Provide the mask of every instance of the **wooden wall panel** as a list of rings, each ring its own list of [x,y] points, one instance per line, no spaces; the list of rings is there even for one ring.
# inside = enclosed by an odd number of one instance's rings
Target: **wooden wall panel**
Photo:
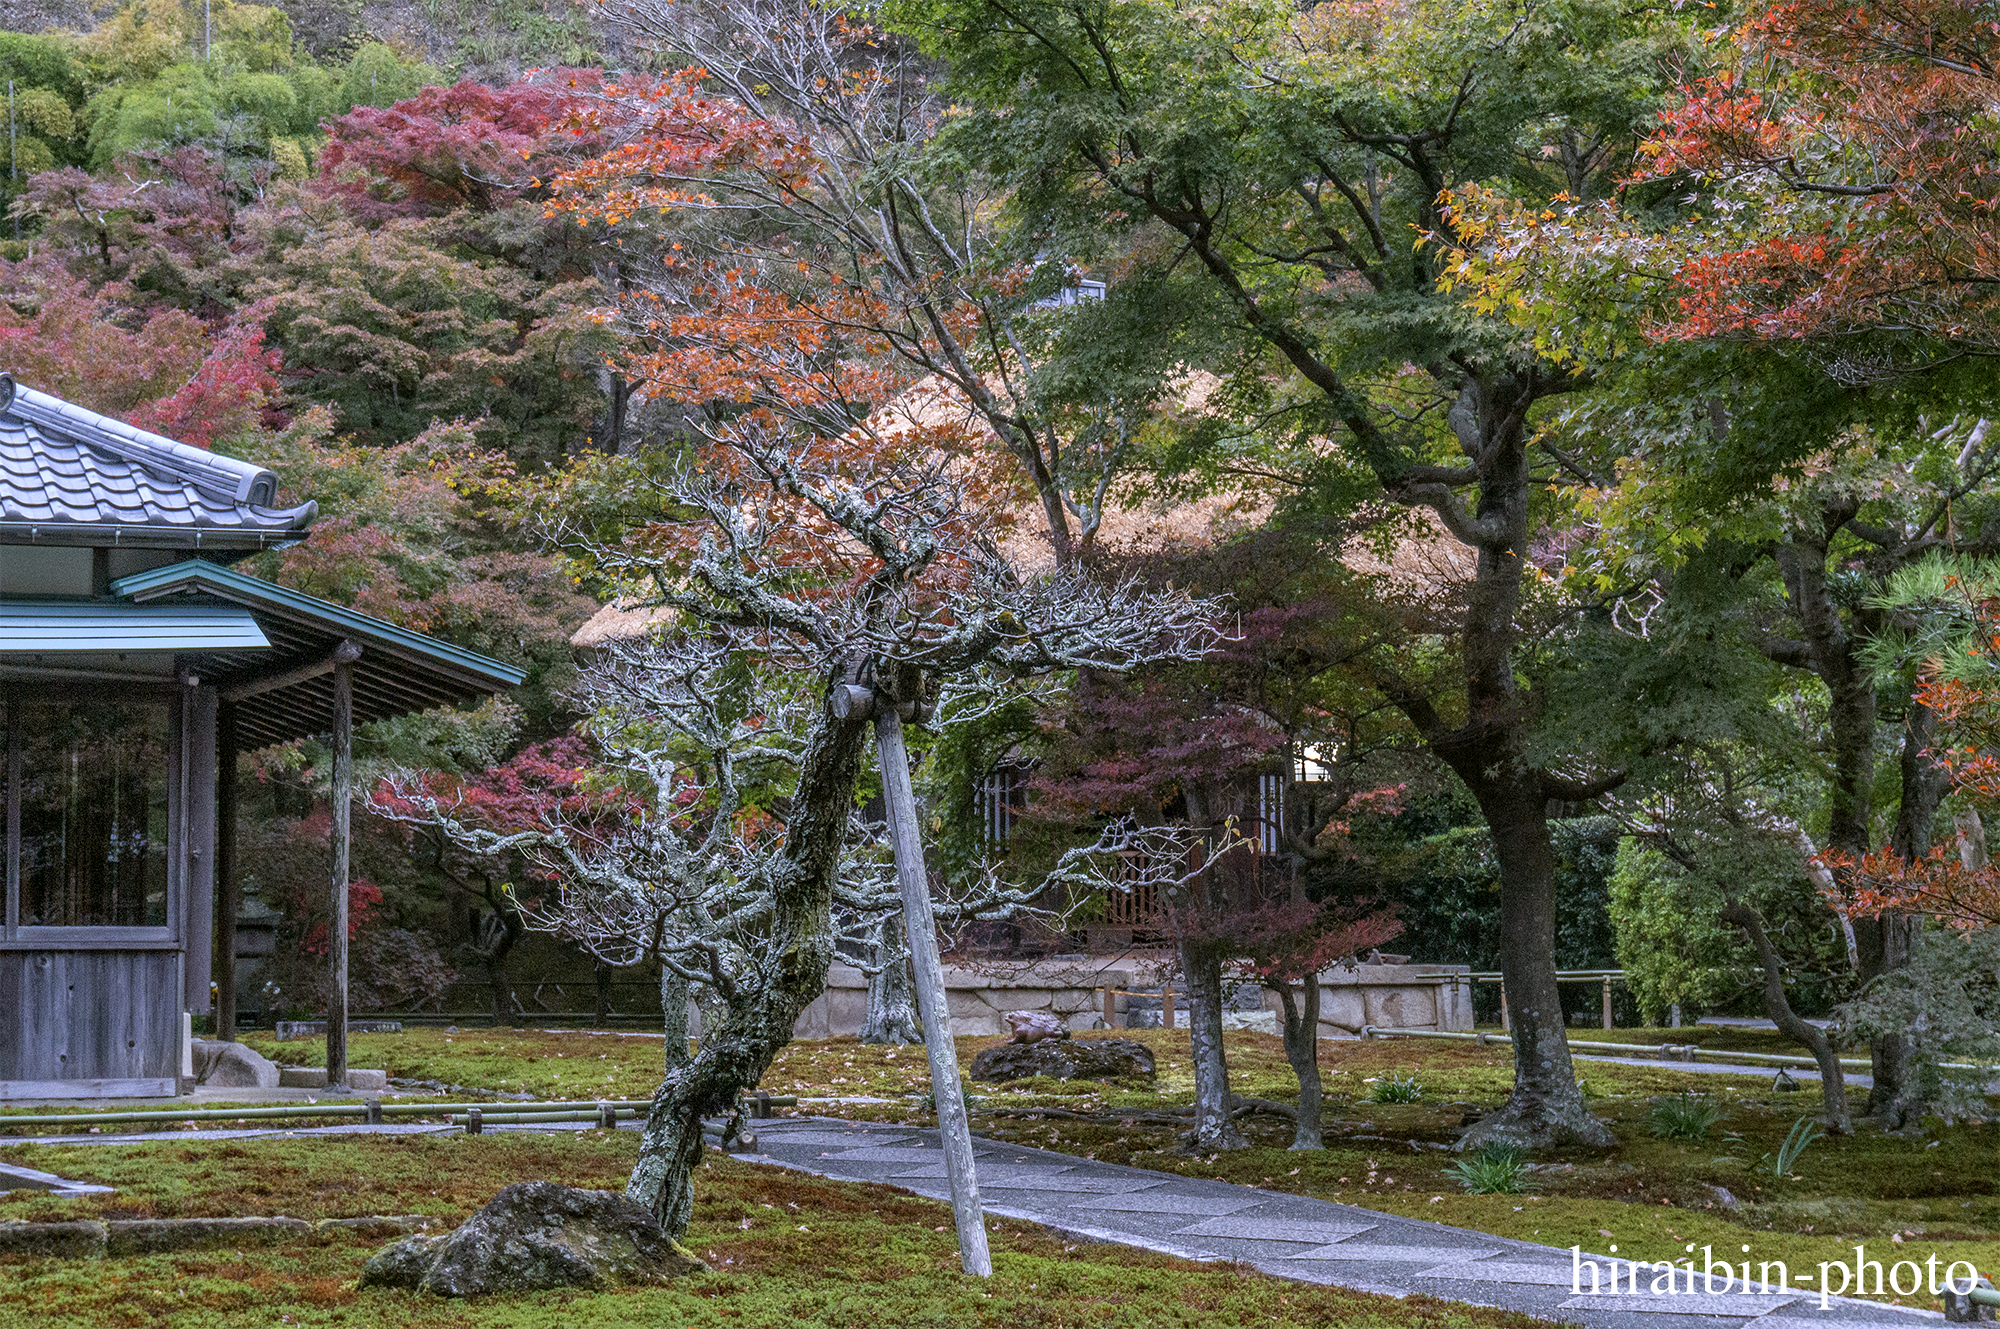
[[[0,1081],[78,1081],[154,1079],[178,1075],[181,971],[178,952],[46,951],[0,953],[0,1000],[12,1018],[0,1019]]]

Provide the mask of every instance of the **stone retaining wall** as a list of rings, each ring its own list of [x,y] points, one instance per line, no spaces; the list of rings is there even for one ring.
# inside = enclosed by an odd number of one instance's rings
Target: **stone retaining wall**
[[[1440,965],[1364,965],[1331,968],[1321,973],[1320,1038],[1357,1038],[1364,1025],[1460,1032],[1473,1030],[1471,967]],[[1268,1009],[1282,1009],[1276,994],[1268,994]]]
[[[1073,1031],[1103,1029],[1103,989],[1158,988],[1159,971],[1137,956],[987,965],[979,970],[947,968],[944,974],[954,1033],[971,1037],[1008,1035],[1005,1013],[1017,1010],[1051,1010]],[[1331,968],[1321,974],[1321,1038],[1357,1038],[1363,1025],[1456,1031],[1473,1029],[1469,966],[1421,965],[1363,965]],[[795,1024],[794,1037],[808,1039],[858,1035],[866,1013],[867,976],[849,965],[833,965],[825,993],[806,1008]],[[1149,1007],[1153,1026],[1159,1024],[1158,998],[1115,997],[1119,1026]],[[1242,1027],[1278,1029],[1276,1019],[1235,1022]],[[1282,1004],[1275,993],[1263,993],[1264,1010],[1278,1012]],[[1175,1023],[1185,1026],[1184,1003]]]

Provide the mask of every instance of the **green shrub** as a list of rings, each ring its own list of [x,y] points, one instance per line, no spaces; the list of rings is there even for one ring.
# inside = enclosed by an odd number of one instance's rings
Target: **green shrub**
[[[1658,1098],[1653,1101],[1648,1112],[1648,1127],[1654,1136],[1673,1139],[1698,1140],[1705,1139],[1721,1117],[1721,1108],[1711,1099],[1684,1092],[1679,1096]]]
[[[1471,1194],[1520,1194],[1528,1189],[1527,1174],[1530,1164],[1525,1152],[1511,1145],[1489,1144],[1461,1159],[1446,1169],[1447,1174],[1455,1179]]]
[[[1413,1076],[1405,1077],[1389,1076],[1378,1079],[1374,1083],[1371,1098],[1373,1102],[1387,1104],[1422,1102],[1423,1092],[1420,1082]]]

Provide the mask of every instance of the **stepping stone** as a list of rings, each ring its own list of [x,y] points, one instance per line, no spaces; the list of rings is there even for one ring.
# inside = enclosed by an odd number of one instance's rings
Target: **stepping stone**
[[[1407,1246],[1345,1241],[1283,1258],[1290,1260],[1339,1261],[1364,1261],[1380,1263],[1437,1265],[1441,1261],[1473,1260],[1500,1253],[1498,1248],[1428,1246],[1411,1245]]]
[[[1073,1195],[1061,1202],[1068,1207],[1086,1206],[1094,1210],[1168,1215],[1217,1216],[1229,1214],[1266,1203],[1268,1198],[1262,1196],[1246,1199],[1164,1193],[1150,1189],[1109,1196]]]
[[[1333,1243],[1376,1229],[1374,1224],[1346,1224],[1264,1217],[1224,1217],[1213,1218],[1177,1231],[1176,1235],[1217,1237],[1264,1241],[1280,1241],[1304,1244]]]
[[[764,1144],[866,1147],[903,1145],[917,1137],[913,1135],[897,1136],[880,1135],[856,1132],[836,1132],[820,1130],[778,1131],[759,1129],[756,1132]]]
[[[1678,1295],[1573,1296],[1561,1303],[1558,1309],[1657,1315],[1692,1315],[1742,1319],[1764,1315],[1800,1299],[1796,1296],[1682,1294]],[[1776,1318],[1768,1323],[1774,1328],[1783,1324],[1788,1329],[1799,1322]],[[1847,1322],[1845,1329],[1865,1329],[1867,1322]]]

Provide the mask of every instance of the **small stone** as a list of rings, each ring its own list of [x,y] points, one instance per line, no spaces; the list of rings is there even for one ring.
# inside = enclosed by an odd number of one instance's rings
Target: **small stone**
[[[239,1043],[195,1039],[192,1045],[197,1084],[211,1087],[240,1088],[275,1088],[280,1086],[280,1070],[276,1065],[253,1050]]]
[[[1052,1012],[1039,1010],[1018,1010],[1007,1012],[1004,1017],[1012,1032],[1010,1043],[1027,1045],[1046,1040],[1061,1040],[1069,1038],[1069,1031]]]
[[[1040,1076],[1064,1080],[1083,1079],[1106,1080],[1139,1079],[1151,1082],[1155,1074],[1154,1058],[1146,1047],[1130,1040],[1093,1038],[1043,1042],[1032,1044],[1007,1043],[984,1048],[974,1059],[970,1077],[976,1081],[997,1082]]]

